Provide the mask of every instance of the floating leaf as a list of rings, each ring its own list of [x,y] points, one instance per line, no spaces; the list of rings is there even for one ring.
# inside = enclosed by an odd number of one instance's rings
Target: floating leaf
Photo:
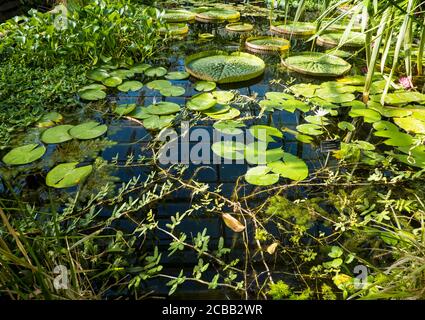
[[[384,99],[385,103],[385,104],[394,105],[400,105],[407,104],[415,102],[418,103],[425,102],[425,95],[418,92],[412,91],[407,91],[405,92],[400,92],[387,94]]]
[[[223,141],[218,141],[214,143],[211,147],[212,151],[217,155],[223,158],[231,160],[239,160],[244,159],[244,152],[245,146],[243,143],[227,140]]]
[[[134,73],[137,74],[143,74],[145,70],[146,70],[151,67],[151,65],[144,63],[140,64],[137,64],[132,66],[130,70]]]
[[[43,156],[46,151],[46,149],[44,146],[36,144],[29,144],[19,147],[15,148],[10,151],[3,157],[2,161],[7,165],[22,165],[30,163],[35,161],[39,159]]]
[[[110,87],[116,87],[122,83],[122,79],[120,77],[114,76],[116,77],[110,77],[103,80],[102,82],[105,86]]]
[[[120,116],[123,116],[128,114],[135,110],[136,106],[136,104],[120,104],[122,105],[117,105],[114,110],[114,112]]]
[[[107,78],[111,76],[109,74],[106,70],[100,69],[96,69],[87,73],[87,78],[96,81],[102,81]]]
[[[329,119],[323,116],[315,115],[316,116],[309,115],[311,116],[307,116],[303,119],[306,119],[304,120],[310,123],[322,126],[324,125],[328,125],[329,123]]]
[[[245,157],[248,163],[253,164],[264,164],[275,161],[279,160],[284,156],[284,152],[282,148],[276,148],[267,150],[267,143],[262,141],[258,142],[254,142],[246,145],[245,152]]]
[[[138,106],[129,114],[127,114],[131,117],[137,119],[146,119],[152,116],[152,114],[148,113],[146,109],[147,108],[142,106]]]
[[[180,107],[178,104],[170,102],[161,102],[147,106],[145,111],[153,115],[167,115],[176,113],[180,111]]]
[[[329,253],[328,254],[329,257],[334,258],[338,258],[343,254],[343,250],[340,247],[336,246],[332,246],[331,248],[331,252]]]
[[[365,122],[369,123],[373,123],[381,120],[381,115],[377,112],[371,109],[361,108],[352,108],[350,112],[349,111],[349,116],[353,117],[363,117]]]
[[[355,130],[355,126],[351,123],[346,121],[342,121],[338,123],[338,128],[342,130],[347,130],[353,132]]]
[[[155,80],[150,82],[149,81],[146,85],[149,89],[156,90],[160,90],[166,88],[170,86],[172,86],[171,82],[167,80]]]
[[[374,123],[373,124],[373,128],[378,131],[385,130],[389,130],[398,132],[399,131],[398,127],[394,124],[388,121],[382,120]]]
[[[146,129],[151,130],[160,130],[171,125],[173,120],[175,119],[175,115],[163,115],[159,116],[155,115],[152,115],[152,116],[143,120],[143,125]]]
[[[186,106],[191,110],[197,111],[201,111],[209,109],[213,107],[217,102],[217,101],[211,93],[202,93],[195,95],[187,102]]]
[[[60,113],[56,112],[52,112],[45,114],[39,121],[37,124],[37,127],[44,128],[52,126],[62,121],[63,120],[63,116]]]
[[[393,131],[389,130],[383,130],[374,132],[374,136],[389,138],[383,142],[387,145],[401,147],[405,146],[409,146],[413,144],[413,139],[410,135],[400,132]]]
[[[165,76],[166,79],[171,80],[183,80],[189,78],[190,74],[188,72],[182,71],[175,71],[171,72],[168,72]]]
[[[212,94],[219,104],[227,104],[234,99],[234,93],[229,91],[213,91]]]
[[[425,122],[417,119],[413,117],[407,117],[403,118],[393,118],[393,120],[397,126],[398,126],[408,132],[410,132],[418,134],[425,134]]]
[[[78,163],[73,161],[72,163],[68,163],[60,164],[55,167],[47,174],[46,179],[46,184],[51,187],[58,188],[66,188],[75,186],[82,182],[92,171],[92,165],[77,167]]]
[[[260,76],[265,71],[265,64],[263,60],[253,55],[242,52],[236,52],[229,54],[223,51],[208,51],[192,55],[186,58],[185,62],[186,70],[195,77],[203,80],[212,81],[220,84],[225,83],[239,82],[249,80]]]
[[[246,126],[243,122],[242,122],[231,120],[224,120],[226,121],[221,121],[214,123],[213,127],[217,130],[225,134],[233,135],[237,135],[243,133],[243,130],[239,128]]]
[[[44,131],[41,137],[41,141],[47,144],[57,144],[65,142],[73,139],[73,137],[69,134],[69,130],[75,126],[69,125],[60,125],[51,128]]]
[[[351,69],[351,65],[347,62],[341,58],[322,53],[314,52],[308,52],[304,53],[300,53],[294,56],[289,57],[284,60],[283,64],[289,69],[296,72],[308,75],[317,76],[324,76],[335,77],[340,76],[346,73]]]
[[[249,132],[255,137],[259,140],[265,141],[268,142],[273,142],[276,140],[272,137],[283,138],[283,134],[279,129],[272,127],[264,125],[255,125],[250,127]]]
[[[161,95],[168,97],[170,97],[181,96],[185,94],[185,90],[183,87],[177,86],[169,86],[167,87],[161,88],[160,91]]]
[[[231,215],[227,213],[223,213],[222,216],[223,220],[225,223],[227,227],[228,227],[235,232],[242,232],[245,228],[245,226],[235,218]]]
[[[92,84],[85,86],[78,90],[78,92],[82,92],[88,90],[106,90],[107,88],[107,87],[101,84]]]
[[[163,67],[150,67],[144,71],[144,74],[149,77],[161,77],[167,74],[167,69],[166,69]]]
[[[235,118],[239,116],[240,115],[240,111],[238,109],[234,108],[230,108],[227,112],[216,114],[209,114],[209,118],[210,117],[217,120],[230,120]]]
[[[91,121],[92,122],[88,122],[75,126],[69,130],[69,134],[73,137],[77,139],[85,140],[89,139],[93,139],[103,135],[107,130],[107,126],[101,124],[97,122]]]
[[[295,98],[291,95],[283,92],[267,92],[265,95],[266,98],[270,100],[277,100],[275,101],[282,100],[290,100]]]
[[[342,103],[349,102],[355,100],[355,96],[351,93],[344,93],[332,92],[331,90],[325,89],[320,89],[316,90],[316,95],[320,98],[332,103]]]
[[[215,106],[211,108],[204,111],[202,112],[208,116],[214,115],[221,114],[225,113],[229,111],[231,107],[228,105],[216,104]]]
[[[290,46],[289,40],[281,38],[270,36],[257,36],[253,37],[250,37],[246,40],[245,45],[248,48],[255,51],[285,51],[289,50]]]
[[[303,96],[307,98],[311,98],[315,96],[315,91],[321,86],[313,84],[308,84],[302,83],[300,84],[296,84],[290,87],[290,89],[295,95],[299,96]]]
[[[195,90],[200,91],[205,91],[205,92],[214,90],[216,87],[216,83],[212,81],[199,81],[195,83]]]
[[[132,91],[136,91],[140,90],[143,86],[143,85],[141,82],[137,81],[127,81],[118,86],[118,90],[124,92]]]
[[[79,92],[80,97],[85,100],[92,101],[102,100],[102,99],[106,98],[106,94],[104,91],[96,89],[90,89],[86,90]]]
[[[234,32],[247,32],[253,30],[254,26],[251,24],[243,22],[239,22],[235,23],[232,23],[225,26],[226,30]]]
[[[301,159],[289,153],[284,153],[283,157],[283,161],[270,162],[267,165],[273,172],[279,174],[280,176],[288,178],[292,180],[299,181],[303,180],[308,177],[309,171],[306,163]]]
[[[278,182],[279,180],[279,176],[278,174],[270,173],[271,170],[272,169],[266,166],[258,166],[256,167],[250,168],[245,175],[245,180],[249,183],[255,185],[262,186],[266,186],[274,184]]]
[[[323,134],[322,127],[318,125],[314,124],[301,124],[296,127],[296,129],[300,132],[305,134],[314,136]]]

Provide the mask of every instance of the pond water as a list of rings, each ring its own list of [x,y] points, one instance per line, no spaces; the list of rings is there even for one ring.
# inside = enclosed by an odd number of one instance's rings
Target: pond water
[[[151,157],[151,150],[147,147],[153,138],[151,133],[138,123],[125,118],[109,119],[88,107],[81,109],[79,113],[65,116],[69,119],[81,120],[89,117],[108,124],[107,138],[116,143],[97,153],[95,146],[89,145],[80,148],[93,148],[93,152],[107,161],[114,161],[122,167],[110,173],[120,179],[115,182],[118,188],[123,182],[127,183],[136,176],[140,176],[143,181],[152,169],[143,165],[123,166],[129,157]],[[183,38],[171,41],[167,49],[161,53],[160,57],[150,63],[157,66],[163,66],[169,71],[184,71],[184,58],[190,54],[207,50],[246,51],[243,43],[248,34],[225,31],[225,23],[216,24],[195,22],[190,24],[189,34]],[[280,54],[274,53],[263,54],[255,53],[266,61],[266,70],[263,76],[247,82],[234,85],[217,85],[221,90],[233,90],[241,96],[250,97],[254,96],[260,101],[269,91],[281,91],[286,88],[272,80],[280,80],[282,84],[289,82],[296,83],[319,83],[328,79],[314,79],[290,73],[282,67]],[[248,164],[222,164],[200,165],[190,164],[185,176],[189,180],[195,173],[197,181],[208,183],[212,188],[222,185],[221,194],[229,199],[236,192],[241,196],[250,194],[256,187],[246,184],[240,187],[238,181],[247,172]],[[209,233],[211,246],[216,247],[221,236],[225,239],[225,246],[233,249],[227,259],[243,258],[246,248],[242,239],[243,235],[226,228],[221,218],[208,213],[198,212],[183,221],[178,228],[193,235],[207,228]],[[172,83],[185,88],[184,97],[162,97],[158,91],[151,90],[144,86],[141,90],[124,94],[109,96],[108,100],[123,104],[135,103],[146,106],[160,100],[174,102],[183,106],[190,97],[197,93],[194,88],[195,78],[184,80],[173,80]],[[182,267],[190,274],[198,260],[192,251],[185,250],[168,258],[167,253],[170,238],[160,233],[151,233],[144,245],[157,246],[164,252],[163,258],[164,274],[178,274]],[[320,139],[313,144],[306,144],[296,140],[294,135],[285,132],[283,140],[273,143],[269,147],[278,147],[283,146],[284,150],[305,160],[311,172],[325,165],[327,154],[320,151]],[[271,117],[256,118],[260,111],[257,104],[247,102],[241,108],[242,116],[254,118],[246,122],[248,128],[250,124],[263,124],[296,130],[296,126],[302,123],[305,115],[301,112],[274,111]],[[192,196],[190,190],[182,189],[171,194],[163,201],[153,207],[160,226],[165,226],[173,215],[184,212],[192,206]],[[39,173],[20,176],[21,186],[15,191],[25,199],[47,204],[50,193],[45,187]],[[222,290],[211,291],[192,282],[186,282],[173,297],[178,298],[228,298],[235,294]],[[148,280],[141,288],[142,292],[154,291],[156,295],[167,295],[169,288],[164,280]],[[266,18],[252,17],[245,17],[241,20],[256,25],[255,34],[269,34],[269,22]],[[110,227],[132,233],[136,225],[129,220],[123,218]],[[301,40],[291,39],[291,51],[304,51],[310,49],[310,44]],[[203,128],[212,131],[212,121],[199,121],[190,129]],[[289,190],[287,197],[306,196],[302,187]],[[253,205],[261,204],[269,195],[264,193],[250,199]],[[260,278],[265,276],[261,260],[252,262],[256,267]],[[215,38],[206,41],[198,40],[199,33],[213,33]],[[111,213],[112,208],[104,207],[99,218],[107,218]],[[285,261],[278,261],[273,268],[285,270]],[[319,225],[315,225],[310,232],[329,231]],[[17,140],[31,141],[34,135],[28,134],[24,137],[16,137]],[[53,153],[57,146],[49,145],[46,157]],[[247,250],[256,250],[253,242],[252,247]],[[332,166],[332,158],[326,162]],[[76,188],[72,188],[67,192],[74,192]],[[110,292],[111,298],[117,293]],[[146,215],[146,209],[140,215]],[[134,259],[139,255],[135,252]],[[272,224],[268,230],[273,230]],[[214,275],[213,269],[210,276]]]

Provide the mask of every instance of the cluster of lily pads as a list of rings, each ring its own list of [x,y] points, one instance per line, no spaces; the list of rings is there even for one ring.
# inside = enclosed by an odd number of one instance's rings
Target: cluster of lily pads
[[[276,139],[283,139],[283,132],[276,128],[264,125],[253,125],[249,129],[250,134],[258,140],[246,145],[240,142],[228,140],[220,141],[215,142],[212,146],[212,151],[217,155],[225,159],[234,160],[245,160],[249,165],[257,165],[249,169],[245,175],[246,181],[251,184],[261,186],[266,186],[274,184],[278,182],[280,177],[287,178],[297,181],[303,180],[308,177],[309,171],[306,163],[301,159],[296,156],[286,152],[280,147],[279,148],[267,149],[270,142],[276,142]],[[243,123],[235,121],[224,121],[215,123],[213,128],[228,134],[238,134],[242,132]]]
[[[39,143],[33,143],[14,148],[4,155],[2,159],[3,163],[9,166],[16,166],[30,164],[40,159],[47,151],[45,144],[60,144],[74,139],[83,140],[95,139],[103,135],[107,130],[107,126],[94,121],[92,121],[76,125],[56,125],[64,118],[60,114],[53,112],[44,116],[39,123],[39,128],[51,127],[43,131],[40,139],[43,144]],[[51,187],[58,188],[67,188],[77,185],[85,179],[92,171],[92,165],[80,165],[76,162],[60,164],[51,169],[46,177],[46,184]]]

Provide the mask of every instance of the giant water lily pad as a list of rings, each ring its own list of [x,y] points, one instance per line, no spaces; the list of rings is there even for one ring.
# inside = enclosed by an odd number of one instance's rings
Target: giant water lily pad
[[[288,178],[292,180],[299,181],[303,180],[308,177],[309,171],[306,163],[301,159],[296,156],[289,153],[284,153],[283,157],[283,161],[279,161],[268,163],[267,166],[275,173],[279,174],[280,176]]]
[[[342,47],[352,47],[357,48],[365,46],[365,38],[366,38],[364,33],[354,32],[349,33],[347,38],[343,40],[343,33],[335,32],[323,34],[317,38],[317,44],[321,46],[331,47],[335,47],[340,45],[340,43]]]
[[[184,23],[169,23],[171,24],[166,24],[165,26],[160,28],[159,31],[160,34],[179,35],[183,35],[188,33],[189,29],[188,25]]]
[[[72,137],[83,140],[93,139],[102,136],[107,130],[107,126],[99,123],[97,122],[91,121],[75,126],[69,130],[69,133]]]
[[[69,125],[60,125],[50,128],[43,132],[41,139],[44,143],[51,144],[56,144],[65,142],[73,139],[73,137],[69,134],[69,130],[75,126]]]
[[[8,165],[22,165],[30,163],[35,161],[39,159],[43,156],[46,151],[46,149],[44,146],[36,144],[29,144],[19,147],[15,148],[8,152],[2,159],[3,162]]]
[[[173,114],[180,111],[180,107],[178,104],[170,102],[158,102],[160,103],[153,104],[147,107],[146,108],[146,112],[151,114],[154,115],[166,115]]]
[[[245,180],[249,183],[254,185],[263,186],[273,185],[279,181],[279,175],[275,173],[270,173],[271,170],[272,169],[266,166],[256,166],[258,167],[250,168],[245,175]]]
[[[263,60],[251,54],[240,52],[236,52],[229,54],[223,51],[207,51],[192,55],[186,58],[185,62],[186,70],[193,76],[200,79],[215,82],[220,84],[225,83],[239,82],[249,80],[257,77],[263,73],[265,68],[265,64]]]
[[[164,14],[163,15],[163,19],[168,22],[174,22],[172,23],[179,22],[186,22],[190,21],[195,20],[195,16],[196,14],[187,10],[181,9],[169,9],[171,10],[166,10]]]
[[[245,145],[242,143],[234,141],[228,140],[224,140],[226,141],[218,141],[214,143],[211,147],[212,151],[217,155],[223,158],[231,160],[240,160],[244,159],[244,153]]]
[[[308,75],[317,76],[322,76],[335,77],[340,76],[346,73],[351,69],[351,65],[344,60],[338,57],[333,56],[326,54],[315,52],[307,52],[305,53],[301,53],[295,56],[289,57],[283,61],[283,64],[289,69],[296,72]]]
[[[187,102],[186,106],[191,110],[197,111],[201,111],[209,109],[213,107],[217,102],[217,101],[211,93],[202,93],[195,95]]]
[[[197,13],[195,17],[197,21],[206,22],[227,21],[235,21],[239,19],[241,14],[237,11],[229,9],[221,8],[205,8],[205,10],[203,10]]]
[[[260,36],[256,37],[252,37],[247,39],[245,43],[246,47],[252,50],[259,51],[286,51],[288,50],[290,46],[290,42],[288,40],[281,38],[266,36]]]
[[[302,37],[311,36],[315,34],[316,30],[316,26],[314,23],[306,22],[288,22],[285,24],[278,23],[271,26],[271,31],[278,33],[279,33],[296,37]]]
[[[78,163],[73,161],[72,163],[68,163],[60,164],[55,167],[47,174],[46,179],[46,184],[51,187],[58,188],[66,188],[75,186],[82,182],[92,171],[92,165],[77,167]]]
[[[232,23],[225,26],[226,30],[234,32],[248,32],[253,30],[253,25],[248,23],[243,22],[240,22],[236,23]]]

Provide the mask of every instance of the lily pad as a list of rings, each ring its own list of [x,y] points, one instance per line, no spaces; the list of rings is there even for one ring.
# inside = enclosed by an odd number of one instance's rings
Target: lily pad
[[[200,79],[215,82],[220,84],[225,83],[239,82],[249,80],[260,76],[265,71],[265,64],[263,60],[253,55],[242,52],[236,52],[229,54],[223,51],[207,51],[192,55],[186,58],[185,62],[186,70],[193,76]]]
[[[298,131],[307,135],[315,136],[323,134],[323,132],[322,127],[316,124],[300,124],[302,125],[298,125],[296,128]]]
[[[228,21],[235,21],[239,19],[240,18],[240,14],[238,11],[229,9],[219,8],[205,8],[207,9],[201,11],[196,14],[195,18],[197,21],[206,22]]]
[[[317,43],[319,46],[334,47],[341,45],[341,47],[359,48],[364,46],[366,37],[364,33],[356,32],[350,32],[347,38],[343,39],[344,33],[334,32],[327,33],[320,35],[317,39]]]
[[[407,92],[402,92],[390,93],[385,96],[384,100],[386,104],[393,105],[402,105],[412,103],[420,103],[425,102],[425,95],[418,92],[412,91],[405,91]]]
[[[65,142],[73,139],[73,137],[69,134],[69,130],[75,126],[69,125],[60,125],[48,129],[44,131],[41,137],[41,141],[47,144],[57,144]]]
[[[171,82],[167,80],[155,80],[150,82],[149,81],[146,85],[149,89],[156,90],[160,90],[166,88],[170,86],[172,86]]]
[[[143,86],[143,85],[141,82],[137,81],[127,81],[118,86],[118,90],[124,92],[132,91],[136,91],[140,90]]]
[[[155,115],[152,115],[152,116],[143,120],[143,125],[146,129],[151,130],[160,130],[171,125],[173,120],[175,119],[175,115],[163,115],[159,116]]]
[[[190,21],[195,20],[195,16],[196,14],[187,10],[181,9],[168,9],[170,10],[166,10],[163,16],[164,21],[169,22],[174,22],[172,23],[179,22],[186,22]]]
[[[77,139],[84,140],[93,139],[102,136],[107,130],[107,126],[99,123],[97,122],[91,121],[75,126],[69,130],[69,134],[73,137]]]
[[[306,163],[301,159],[289,153],[284,153],[283,157],[283,161],[279,161],[268,163],[267,165],[273,172],[278,174],[283,177],[288,178],[292,180],[299,181],[306,179],[309,175],[309,171]]]
[[[219,104],[227,104],[234,99],[235,96],[233,92],[229,91],[213,91],[212,94]]]
[[[228,140],[224,140],[226,141],[218,141],[214,143],[211,147],[212,151],[217,155],[223,158],[231,160],[240,160],[244,159],[244,153],[245,145],[242,143],[234,141]]]
[[[209,118],[210,117],[217,120],[230,120],[235,118],[239,116],[240,115],[240,111],[238,109],[234,108],[230,108],[227,112],[215,114],[209,114]]]
[[[405,133],[388,130],[380,130],[382,131],[378,131],[374,132],[374,135],[380,137],[389,138],[383,142],[386,144],[387,145],[400,147],[409,146],[413,144],[413,138],[409,135]]]
[[[355,96],[351,93],[338,93],[332,92],[328,90],[323,89],[319,89],[316,91],[316,95],[320,98],[332,103],[342,103],[349,102],[355,100]]]
[[[271,31],[291,36],[298,37],[306,37],[314,35],[316,31],[316,24],[308,22],[296,22],[288,21],[286,24],[278,23],[272,25],[271,27]]]
[[[290,46],[290,42],[288,40],[281,38],[266,36],[260,36],[256,37],[251,37],[247,39],[245,43],[246,47],[252,50],[259,51],[285,51],[289,50]]]
[[[120,77],[114,76],[116,77],[110,77],[103,80],[102,82],[105,86],[110,87],[116,87],[122,83],[122,79]]]
[[[133,77],[135,73],[133,71],[125,69],[119,69],[110,73],[110,76],[113,77],[117,77],[123,79],[125,79]]]
[[[136,106],[136,104],[120,104],[115,107],[114,112],[120,116],[123,116],[128,114],[135,110]]]
[[[22,165],[31,163],[41,158],[45,154],[46,150],[45,146],[37,144],[30,144],[15,148],[8,152],[1,160],[7,165]]]
[[[407,117],[403,118],[394,118],[393,120],[397,126],[398,126],[408,132],[410,132],[418,134],[425,134],[425,122],[417,119],[413,117]]]
[[[82,92],[88,90],[106,90],[107,88],[107,87],[101,84],[97,84],[95,83],[93,84],[87,85],[78,90],[80,92]]]
[[[89,176],[93,169],[92,165],[77,167],[78,163],[73,161],[72,163],[68,163],[60,164],[55,167],[47,174],[46,179],[46,184],[51,187],[58,188],[66,188],[76,186]]]
[[[234,32],[248,32],[253,30],[254,26],[251,24],[243,22],[240,22],[236,23],[232,23],[225,26],[226,30]]]
[[[365,122],[369,123],[373,123],[381,120],[381,115],[377,112],[371,109],[361,108],[352,108],[350,112],[349,111],[349,116],[353,117],[363,117]]]
[[[373,128],[378,131],[384,130],[388,130],[397,132],[399,131],[398,127],[394,124],[388,121],[382,120],[374,123],[373,124]]]
[[[152,116],[152,114],[148,113],[146,109],[146,107],[141,106],[137,106],[132,112],[127,115],[129,116],[136,119],[146,119]]]
[[[264,125],[254,125],[249,128],[249,132],[256,138],[259,140],[269,142],[273,142],[277,141],[273,138],[275,137],[279,138],[283,138],[283,134],[279,129],[272,127]]]
[[[159,33],[164,35],[167,34],[174,36],[180,35],[184,35],[188,33],[189,32],[189,28],[187,24],[183,23],[168,23],[170,24],[166,24],[166,26],[162,27],[159,29]]]
[[[144,74],[149,77],[161,77],[167,74],[167,69],[166,69],[163,67],[150,67],[144,71]]]
[[[216,104],[215,106],[211,108],[204,111],[202,112],[208,116],[213,115],[221,114],[225,113],[229,111],[231,107],[228,105]]]
[[[199,81],[195,83],[195,90],[200,91],[204,91],[206,92],[214,90],[216,87],[216,83],[212,81]]]
[[[342,121],[338,123],[338,128],[342,130],[349,130],[347,131],[353,132],[355,130],[355,126],[351,123],[346,121]]]
[[[253,185],[264,186],[272,185],[278,182],[279,180],[279,175],[274,173],[270,173],[271,170],[272,169],[266,166],[258,166],[256,167],[250,168],[245,175],[245,180],[249,183]]]
[[[167,115],[176,113],[180,111],[180,107],[178,104],[170,102],[158,102],[160,103],[153,104],[147,107],[146,108],[146,112],[147,112],[153,115]]]
[[[224,121],[219,121],[215,123],[214,123],[213,127],[217,130],[224,134],[235,135],[237,135],[243,133],[243,129],[239,129],[246,126],[243,122],[231,120],[226,120]]]
[[[141,64],[137,64],[132,66],[130,70],[135,74],[143,74],[145,70],[146,70],[152,66],[150,64],[142,63]]]
[[[103,100],[102,99],[106,98],[106,94],[104,91],[96,89],[90,89],[82,91],[79,93],[80,97],[84,100],[91,101]]]
[[[330,77],[337,77],[342,75],[346,73],[351,69],[351,65],[347,62],[341,58],[322,53],[314,52],[307,52],[305,53],[301,53],[297,55],[286,58],[283,63],[287,68],[293,71],[303,74],[315,76]]]
[[[295,95],[299,96],[303,96],[307,98],[311,98],[315,96],[315,91],[321,87],[318,85],[312,84],[308,84],[300,83],[302,84],[297,84],[290,87],[290,89]]]
[[[267,143],[263,141],[255,142],[246,145],[245,152],[245,157],[248,163],[253,164],[264,164],[280,160],[284,156],[284,152],[282,148],[276,148],[267,150]]]
[[[175,71],[171,72],[168,72],[165,76],[166,79],[171,80],[183,80],[189,78],[190,74],[188,72],[184,71]]]
[[[217,102],[217,101],[211,93],[202,93],[195,95],[187,102],[186,106],[191,110],[197,111],[201,111],[209,109],[213,107]]]
[[[161,95],[168,97],[170,97],[181,96],[185,94],[185,90],[183,87],[177,86],[169,86],[167,87],[161,88],[160,91]]]
[[[54,125],[63,121],[63,117],[60,113],[56,112],[50,112],[42,116],[42,117],[37,124],[37,127],[46,128],[46,127],[50,127]]]
[[[96,69],[87,73],[87,78],[96,81],[102,81],[107,78],[111,76],[109,74],[106,70],[100,69]]]

